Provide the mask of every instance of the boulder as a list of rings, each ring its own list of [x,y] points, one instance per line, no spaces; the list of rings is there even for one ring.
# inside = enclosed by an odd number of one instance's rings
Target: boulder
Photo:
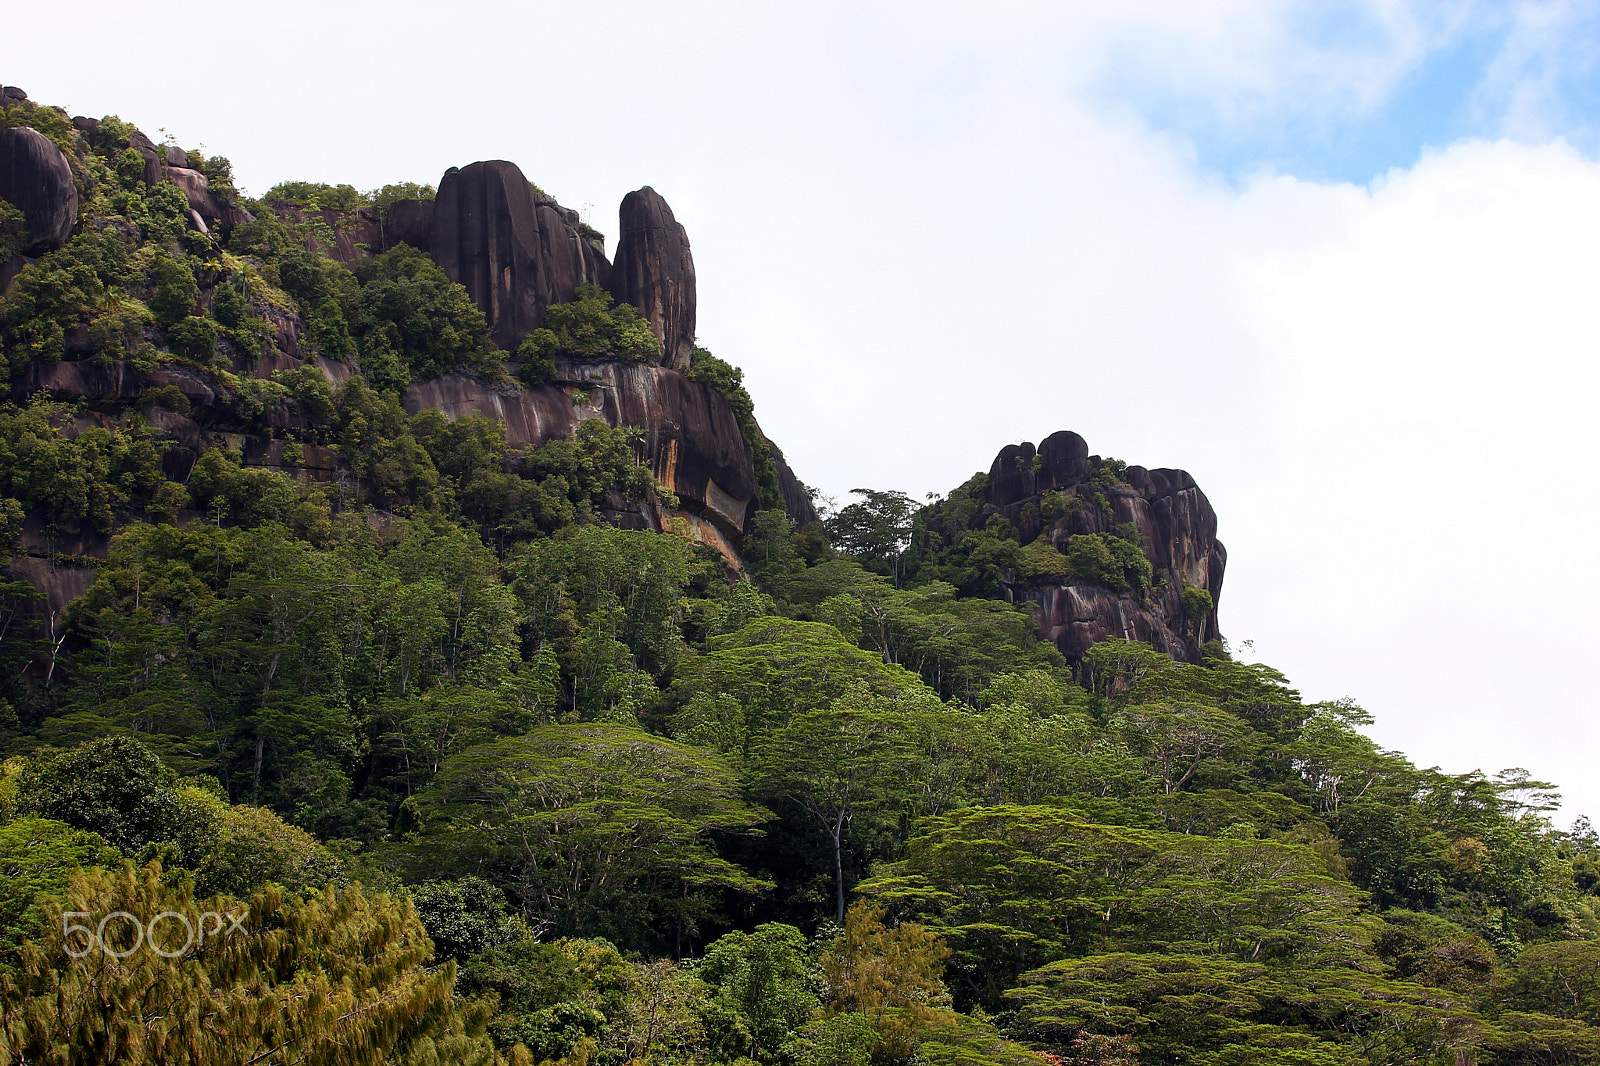
[[[148,137],[138,130],[134,130],[129,136],[129,147],[135,150],[143,157],[145,162],[143,180],[146,186],[153,188],[161,180],[162,162],[162,152]]]
[[[634,304],[648,320],[663,348],[663,364],[680,369],[688,368],[694,342],[696,323],[696,278],[689,241],[683,226],[677,222],[667,202],[648,185],[625,196],[620,208],[620,232],[612,275],[612,291],[619,301]]]
[[[16,86],[0,86],[0,107],[8,107],[17,106],[28,99],[28,94]]]
[[[387,249],[403,242],[425,252],[430,251],[430,233],[434,204],[432,200],[402,200],[392,203],[383,217],[383,245]]]
[[[164,162],[168,167],[179,168],[189,168],[188,153],[179,146],[169,144],[162,147],[162,157]]]
[[[0,196],[22,212],[26,220],[28,235],[27,254],[36,255],[61,246],[70,235],[78,216],[79,198],[67,157],[50,139],[27,126],[0,129]]]
[[[208,221],[218,220],[222,213],[219,206],[210,193],[208,179],[200,171],[178,166],[169,166],[166,171],[166,178],[177,186],[184,192],[192,211]]]
[[[552,304],[570,301],[579,283],[607,284],[611,268],[604,255],[586,240],[552,200],[537,198],[521,170],[510,162],[495,159],[448,170],[440,182],[429,225],[428,250],[450,278],[464,286],[488,318],[496,344],[512,351],[528,333],[544,324],[545,310]]]
[[[98,119],[85,116],[73,116],[70,121],[74,127],[82,136],[85,143],[92,149],[98,137],[100,123]]]

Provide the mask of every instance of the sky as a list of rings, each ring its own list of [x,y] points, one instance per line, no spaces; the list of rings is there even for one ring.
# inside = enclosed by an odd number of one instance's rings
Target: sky
[[[1584,2],[1137,0],[1097,3],[567,3],[281,1],[269,6],[62,1],[7,13],[0,80],[79,114],[119,114],[150,133],[231,157],[240,183],[255,194],[284,179],[353,183],[436,182],[447,166],[503,157],[607,233],[624,192],[649,183],[668,199],[694,245],[701,343],[743,368],[761,421],[803,480],[840,501],[856,486],[942,493],[988,465],[1001,446],[1072,428],[1100,455],[1190,470],[1215,506],[1229,557],[1220,623],[1239,653],[1282,669],[1309,699],[1352,698],[1375,715],[1378,741],[1450,772],[1524,767],[1566,794],[1560,821],[1600,810],[1600,701],[1590,637],[1600,593],[1600,461],[1595,444],[1600,243],[1600,6]]]

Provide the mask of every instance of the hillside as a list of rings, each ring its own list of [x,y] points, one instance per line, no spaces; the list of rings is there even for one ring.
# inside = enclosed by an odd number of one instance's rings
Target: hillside
[[[1551,828],[1554,786],[1517,771],[1448,775],[1377,747],[1354,703],[1308,703],[1278,671],[1232,657],[1217,615],[1226,563],[1215,512],[1191,476],[1097,455],[1071,431],[1013,447],[932,503],[868,488],[825,515],[760,427],[739,370],[696,344],[696,279],[688,233],[649,186],[622,201],[616,246],[502,160],[451,168],[437,184],[371,190],[289,181],[254,199],[235,189],[227,159],[156,143],[115,117],[72,117],[0,87],[1,534],[8,540],[0,658],[0,1062],[736,1064],[740,1066],[1064,1066],[1435,1063],[1514,1064],[1600,1062],[1600,837]]]

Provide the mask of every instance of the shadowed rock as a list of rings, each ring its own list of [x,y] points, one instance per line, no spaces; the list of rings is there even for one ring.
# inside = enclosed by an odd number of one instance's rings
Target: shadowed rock
[[[383,217],[384,247],[389,248],[402,242],[425,252],[430,251],[430,233],[434,204],[432,200],[401,200],[393,203]]]
[[[683,226],[677,222],[667,202],[648,185],[625,196],[620,208],[620,232],[612,275],[612,291],[618,300],[635,305],[648,320],[663,348],[663,364],[681,369],[689,365],[696,329],[696,278],[689,241]]]
[[[128,137],[129,146],[140,154],[144,160],[143,180],[146,186],[154,187],[161,179],[163,152],[148,137],[138,130],[133,130]]]
[[[529,332],[543,325],[545,311],[551,304],[570,301],[579,283],[607,284],[611,267],[602,253],[583,237],[554,201],[537,197],[520,169],[508,161],[492,160],[449,170],[441,180],[429,227],[428,250],[451,279],[463,285],[487,316],[497,345],[512,351]]]
[[[70,235],[78,214],[79,198],[67,158],[51,140],[34,129],[23,127],[0,128],[0,196],[22,212],[26,220],[28,236],[27,254],[37,255],[61,246]]]

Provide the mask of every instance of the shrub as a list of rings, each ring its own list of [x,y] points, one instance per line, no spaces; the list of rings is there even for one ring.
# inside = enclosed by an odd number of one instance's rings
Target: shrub
[[[1067,557],[1055,548],[1048,538],[1040,537],[1022,548],[1019,553],[1017,569],[1020,577],[1027,579],[1046,576],[1068,576],[1073,573],[1072,566]]]
[[[1153,568],[1139,547],[1125,540],[1100,534],[1074,535],[1070,540],[1065,556],[1073,574],[1118,592],[1141,591],[1149,587],[1153,578]]]
[[[158,407],[188,415],[191,409],[191,404],[187,396],[175,385],[168,385],[145,390],[140,400],[144,405]]]
[[[198,286],[191,268],[186,262],[163,253],[154,257],[149,270],[149,281],[155,289],[148,303],[159,324],[169,329],[186,318],[194,315],[198,309]]]
[[[190,316],[168,328],[168,335],[176,352],[196,360],[209,360],[216,350],[217,329],[214,323],[205,317]]]
[[[660,358],[660,346],[647,322],[631,304],[616,305],[613,297],[598,285],[584,284],[576,288],[574,301],[550,306],[546,312],[546,327],[532,332],[518,351],[518,359],[550,359],[558,355],[589,357],[608,355],[634,362]]]
[[[1206,589],[1191,586],[1184,588],[1181,597],[1183,612],[1192,632],[1197,632],[1204,619],[1215,609],[1214,597]]]
[[[452,282],[428,255],[404,243],[358,264],[355,275],[361,285],[356,329],[361,338],[362,371],[376,387],[400,389],[412,379],[430,379],[460,368],[482,368],[489,364],[491,347],[486,318],[462,285]]]

